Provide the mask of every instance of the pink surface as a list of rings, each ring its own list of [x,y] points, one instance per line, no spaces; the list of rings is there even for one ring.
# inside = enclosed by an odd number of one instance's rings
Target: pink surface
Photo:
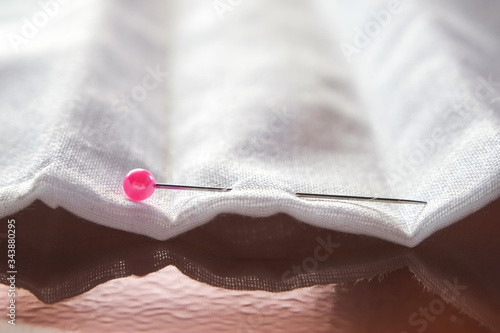
[[[335,289],[334,285],[307,288],[281,293],[225,290],[207,285],[188,278],[173,267],[168,267],[144,277],[130,277],[109,281],[79,296],[51,305],[47,305],[39,301],[30,293],[24,290],[19,292],[18,301],[22,306],[19,311],[19,321],[16,328],[28,325],[56,328],[68,333],[99,332],[252,332],[260,331],[285,332],[329,332],[333,328],[328,315],[332,313],[333,305],[330,301],[331,294]],[[0,292],[4,292],[5,286],[0,286]]]
[[[134,169],[129,172],[126,176],[124,180],[123,186],[125,191],[129,198],[135,201],[140,201],[144,200],[148,198],[154,193],[155,189],[155,180],[153,175],[149,171],[142,169]]]
[[[430,304],[441,302],[439,297],[424,291],[408,270],[398,270],[382,279],[363,280],[355,284],[345,285],[332,284],[298,289],[280,293],[228,290],[211,286],[186,277],[174,267],[168,267],[143,277],[130,277],[108,281],[79,296],[50,305],[42,303],[26,290],[19,290],[17,300],[19,305],[17,325],[4,332],[17,332],[25,327],[41,333],[43,327],[52,332],[79,333],[119,332],[124,333],[135,332],[314,332],[415,332],[420,326],[412,326],[407,317],[420,308],[428,308]],[[477,323],[450,305],[445,305],[440,314],[427,323],[426,333],[445,332],[451,329],[455,332],[489,332],[484,328],[478,327]],[[0,286],[0,294],[6,292],[6,286]]]

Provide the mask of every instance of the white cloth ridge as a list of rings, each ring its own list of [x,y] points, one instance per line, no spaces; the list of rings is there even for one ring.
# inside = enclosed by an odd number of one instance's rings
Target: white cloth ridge
[[[399,7],[390,1],[362,1],[354,5],[346,1],[242,1],[223,11],[210,1],[188,0],[180,2],[71,2],[53,7],[45,25],[35,19],[44,9],[38,3],[26,8],[19,4],[6,5],[0,17],[0,81],[2,85],[0,104],[0,215],[8,216],[39,199],[52,207],[61,206],[86,219],[110,227],[162,239],[170,238],[209,221],[219,213],[234,213],[260,217],[282,212],[319,227],[377,237],[413,247],[431,234],[455,222],[500,197],[500,68],[496,57],[500,54],[500,23],[496,16],[500,3],[487,1],[402,1]],[[134,167],[151,170],[158,182],[234,188],[228,193],[159,190],[142,204],[129,201],[122,191],[123,176]],[[428,201],[426,206],[329,200],[306,200],[293,196],[297,192],[402,198]],[[38,30],[24,37],[30,23]]]

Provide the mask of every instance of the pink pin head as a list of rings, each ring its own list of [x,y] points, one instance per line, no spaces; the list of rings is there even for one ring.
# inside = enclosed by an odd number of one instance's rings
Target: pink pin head
[[[125,177],[123,185],[125,192],[129,198],[135,201],[140,201],[144,200],[148,198],[154,193],[156,184],[153,175],[148,171],[144,169],[134,169],[129,172]]]

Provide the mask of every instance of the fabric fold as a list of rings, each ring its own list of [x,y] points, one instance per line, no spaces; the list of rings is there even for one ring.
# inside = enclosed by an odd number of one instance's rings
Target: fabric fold
[[[354,5],[344,1],[258,1],[234,3],[222,10],[213,3],[190,0],[181,2],[110,2],[61,5],[42,31],[16,52],[2,51],[2,110],[0,190],[2,215],[12,214],[38,198],[52,207],[59,206],[96,223],[161,239],[171,238],[203,224],[219,214],[232,213],[260,217],[283,212],[314,226],[372,236],[413,247],[432,233],[477,210],[500,195],[500,147],[497,80],[500,70],[494,62],[500,46],[496,42],[500,29],[491,13],[499,6],[482,0],[473,5],[463,2],[360,2]],[[234,188],[230,193],[215,193],[159,190],[148,200],[139,204],[126,199],[122,189],[123,176],[134,167],[151,170],[158,182]],[[426,206],[333,200],[307,200],[293,196],[297,192],[402,198],[428,201]],[[4,21],[2,31],[23,33],[23,16],[30,18],[47,8],[33,6],[19,11],[19,22]]]

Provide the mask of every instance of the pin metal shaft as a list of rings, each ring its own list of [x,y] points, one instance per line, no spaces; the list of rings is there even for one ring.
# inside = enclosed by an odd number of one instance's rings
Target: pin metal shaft
[[[372,201],[389,202],[397,203],[420,204],[426,204],[427,202],[418,200],[400,199],[393,198],[375,197],[354,196],[340,195],[321,194],[303,193],[296,193],[295,195],[298,197],[308,198],[329,199],[352,200]],[[233,190],[230,188],[207,187],[199,186],[188,186],[184,185],[162,184],[158,183],[154,186],[157,188],[162,188],[180,190],[193,190],[208,191],[223,192],[227,192]]]

